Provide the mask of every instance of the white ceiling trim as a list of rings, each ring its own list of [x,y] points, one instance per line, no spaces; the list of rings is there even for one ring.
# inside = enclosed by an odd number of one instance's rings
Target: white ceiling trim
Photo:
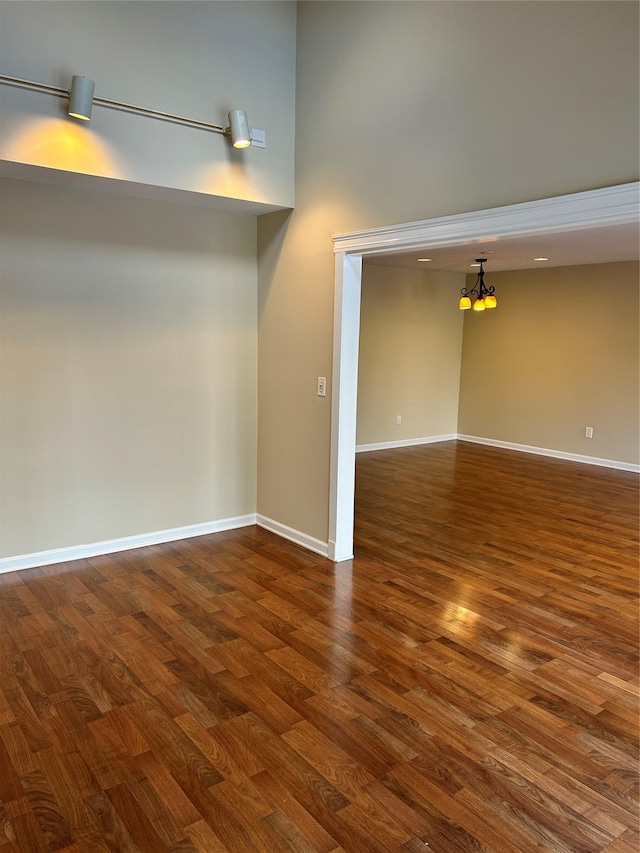
[[[358,253],[364,255],[383,252],[393,253],[416,249],[434,248],[502,237],[525,236],[563,231],[572,231],[600,226],[637,223],[639,217],[640,181],[556,197],[466,213],[342,234],[333,236],[334,252]]]

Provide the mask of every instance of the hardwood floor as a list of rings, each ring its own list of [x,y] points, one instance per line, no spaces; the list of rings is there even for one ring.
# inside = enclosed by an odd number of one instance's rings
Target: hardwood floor
[[[256,851],[492,853],[631,853],[638,850],[637,794],[638,784],[638,480],[637,475],[461,443],[448,443],[359,455],[357,469],[356,560],[336,565],[255,527],[0,577],[0,853],[131,853],[210,853]]]

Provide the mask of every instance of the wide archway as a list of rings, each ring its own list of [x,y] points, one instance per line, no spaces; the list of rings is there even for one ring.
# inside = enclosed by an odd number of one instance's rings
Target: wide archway
[[[353,544],[357,387],[362,261],[363,256],[383,253],[391,255],[409,251],[426,250],[446,246],[465,245],[507,238],[567,233],[638,224],[639,218],[639,182],[485,210],[334,236],[335,267],[331,458],[328,556],[336,562],[350,559],[353,555]]]

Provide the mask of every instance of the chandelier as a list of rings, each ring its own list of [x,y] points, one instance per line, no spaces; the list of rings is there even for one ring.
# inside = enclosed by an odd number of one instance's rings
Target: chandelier
[[[469,290],[466,287],[461,289],[461,298],[459,304],[459,308],[464,310],[472,308],[476,311],[483,311],[489,308],[495,308],[497,305],[497,299],[494,293],[495,289],[493,286],[487,287],[484,283],[484,273],[483,264],[488,259],[476,259],[476,263],[480,263],[480,268],[476,282],[473,288]],[[472,296],[475,299],[472,306]]]

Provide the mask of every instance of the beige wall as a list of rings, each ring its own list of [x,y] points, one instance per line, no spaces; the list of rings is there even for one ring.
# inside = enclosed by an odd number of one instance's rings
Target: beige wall
[[[330,398],[321,401],[315,394],[316,375],[331,376],[334,263],[331,234],[542,198],[635,180],[638,176],[638,7],[631,2],[543,2],[303,2],[298,5],[298,44],[296,110],[296,210],[284,225],[276,213],[258,220],[265,261],[260,267],[259,512],[321,540],[327,540],[330,443]]]
[[[222,123],[229,108],[246,108],[251,124],[267,130],[268,149],[235,153],[217,136],[96,107],[90,128],[65,120],[63,100],[2,86],[1,156],[135,182],[289,206],[293,198],[293,96],[296,89],[296,210],[292,215],[272,214],[259,219],[259,425],[258,511],[317,539],[327,539],[331,387],[325,399],[316,396],[316,376],[331,376],[334,261],[331,234],[632,181],[638,172],[637,5],[624,2],[427,2],[255,2],[5,3],[1,41],[3,72],[65,87],[74,72],[95,78],[97,94]],[[255,469],[255,221],[183,208],[9,182],[3,206],[6,247],[3,281],[3,554],[55,548],[254,511]],[[296,6],[298,65],[294,82]]]
[[[225,126],[229,109],[245,108],[251,126],[266,130],[267,148],[236,151],[222,136],[201,130],[95,105],[90,125],[67,117],[67,101],[31,90],[1,85],[0,159],[113,178],[137,184],[194,191],[285,206],[293,205],[296,3],[277,0],[266,2],[110,2],[59,2],[3,3],[0,43],[3,73],[68,90],[74,73],[94,79],[97,96]]]
[[[457,433],[457,429],[463,317],[457,306],[459,290],[466,283],[464,274],[412,270],[363,264],[358,386],[357,445],[374,444]],[[396,424],[397,415],[402,415],[402,424]]]
[[[0,169],[13,176],[15,164],[25,164],[29,181],[60,181],[83,192],[18,181],[2,183],[3,270],[1,284],[2,339],[1,436],[2,491],[0,557],[65,547],[256,513],[257,289],[255,216],[225,215],[165,201],[179,198],[201,207],[219,202],[194,193],[217,194],[234,211],[247,200],[285,207],[293,204],[296,4],[288,2],[187,2],[39,2],[4,4],[0,37],[4,73],[68,89],[73,73],[95,79],[97,95],[223,125],[230,108],[245,108],[251,125],[266,130],[267,148],[236,152],[222,136],[95,105],[90,125],[66,117],[66,100],[19,88],[0,85]],[[87,193],[87,186],[122,195]],[[158,202],[135,200],[125,195],[162,199]]]
[[[325,262],[326,245],[317,247],[318,234],[312,225],[305,241],[299,228],[301,220],[284,213],[276,213],[258,218],[259,334],[259,367],[258,512],[262,515],[325,541],[328,494],[332,332],[327,323],[333,299],[332,287],[317,287],[317,268]],[[327,397],[317,397],[317,376],[327,377]],[[283,244],[294,238],[293,230],[299,233],[295,252],[283,250]]]
[[[481,313],[465,312],[460,396],[459,433],[635,464],[640,461],[638,454],[639,404],[638,299],[639,268],[637,261],[597,265],[494,273],[486,281],[496,287],[499,309]],[[585,426],[594,427],[593,439],[585,439]]]
[[[2,181],[1,216],[0,338],[1,342],[0,479],[0,556],[4,557],[95,542],[255,513],[257,369],[256,218],[14,181]]]

